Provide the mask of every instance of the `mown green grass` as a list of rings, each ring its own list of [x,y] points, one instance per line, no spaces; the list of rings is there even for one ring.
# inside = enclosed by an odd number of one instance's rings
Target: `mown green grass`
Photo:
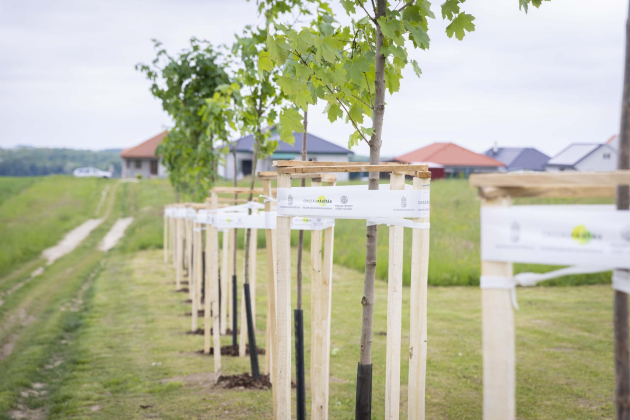
[[[191,309],[182,303],[185,295],[174,293],[172,265],[163,263],[161,252],[155,250],[126,255],[120,254],[110,260],[94,284],[89,313],[78,329],[69,351],[77,361],[52,398],[51,418],[202,418],[246,419],[271,417],[271,392],[265,391],[223,390],[211,387],[213,367],[212,358],[195,354],[203,346],[203,337],[183,334],[190,328],[190,318],[182,315]],[[612,291],[606,286],[584,286],[572,288],[536,288],[519,291],[520,311],[516,313],[517,364],[517,416],[523,419],[604,419],[613,417],[612,332],[610,318]],[[467,287],[429,288],[429,344],[427,386],[427,419],[480,419],[482,407],[482,371],[480,303],[479,289]],[[358,360],[361,314],[362,274],[356,271],[335,265],[333,285],[330,419],[353,419],[356,364]],[[373,400],[373,418],[382,418],[384,407],[387,285],[379,281],[376,286],[373,356],[374,369]],[[403,325],[401,419],[406,417],[407,352],[409,335],[409,289],[405,287],[403,298]],[[266,282],[264,252],[259,252],[257,299],[258,343],[264,346],[264,317]],[[310,391],[308,375],[310,340],[310,257],[306,253],[304,298],[307,380],[307,407],[310,412]],[[249,359],[222,357],[223,374],[243,373],[249,369]],[[223,337],[224,344],[228,344],[231,337]]]
[[[46,248],[54,245],[68,232],[88,219],[96,217],[95,211],[105,186],[114,182],[109,180],[89,178],[76,178],[65,176],[51,176],[35,181],[20,193],[9,197],[0,204],[0,275],[0,279],[22,264],[38,256]],[[21,179],[13,178],[11,182],[22,183]]]
[[[42,179],[43,178],[29,177],[0,177],[0,205],[7,199],[12,196],[18,194],[32,184]]]

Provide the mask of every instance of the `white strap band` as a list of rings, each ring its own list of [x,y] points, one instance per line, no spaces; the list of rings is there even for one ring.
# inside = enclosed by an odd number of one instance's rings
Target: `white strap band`
[[[628,270],[614,269],[612,277],[612,286],[614,290],[626,293],[626,294],[630,294],[630,271]]]
[[[430,229],[430,223],[418,223],[408,219],[396,218],[367,218],[367,226],[372,226],[377,225],[384,224],[388,226],[400,226],[408,228],[419,229]]]

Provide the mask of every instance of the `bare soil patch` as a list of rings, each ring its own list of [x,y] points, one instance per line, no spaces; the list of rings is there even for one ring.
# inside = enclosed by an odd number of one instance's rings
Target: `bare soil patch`
[[[269,379],[269,375],[261,375],[259,381],[255,381],[253,377],[248,373],[238,374],[240,375],[219,376],[216,386],[220,388],[229,389],[251,389],[266,390],[271,389],[272,384]]]
[[[226,345],[221,347],[221,355],[224,356],[239,357],[239,347],[237,346]],[[261,355],[265,355],[265,349],[258,347],[257,350],[257,354]],[[211,346],[210,351],[207,355],[212,356],[214,355],[214,348]],[[246,355],[250,355],[249,346],[250,345],[246,345]],[[203,350],[200,350],[196,353],[205,354]]]

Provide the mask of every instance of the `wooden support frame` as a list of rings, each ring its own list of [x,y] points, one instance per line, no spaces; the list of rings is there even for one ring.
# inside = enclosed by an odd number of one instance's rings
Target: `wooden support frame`
[[[516,372],[514,312],[509,289],[481,289],[482,304],[483,380],[483,420],[512,420],[516,418]],[[621,170],[612,172],[556,172],[493,174],[475,174],[470,176],[470,186],[478,188],[482,207],[511,205],[513,198],[524,197],[581,197],[614,197],[616,187],[620,185],[630,185],[630,170]],[[509,262],[485,261],[481,260],[481,276],[513,277],[513,264]]]
[[[219,304],[219,240],[218,229],[212,225],[208,225],[206,229],[206,272],[204,312],[204,353],[208,354],[210,351],[210,331],[211,327],[210,318],[212,312],[212,336],[215,378],[217,381],[221,373],[221,326]],[[218,208],[217,197],[215,193],[211,193],[209,208],[210,210]]]
[[[249,266],[249,276],[250,290],[252,302],[251,303],[252,316],[255,326],[256,314],[255,308],[256,284],[257,246],[257,229],[251,229],[251,233]],[[245,357],[246,355],[247,340],[248,334],[246,307],[244,289],[241,289],[240,320],[239,352],[239,357]],[[245,263],[243,260],[243,267]]]
[[[273,372],[276,376],[274,387],[276,394],[274,398],[274,419],[287,420],[291,418],[290,380],[291,376],[291,330],[290,326],[291,280],[290,217],[277,217],[277,304],[276,337],[274,349],[277,354],[273,361]],[[400,385],[400,364],[402,312],[402,268],[403,226],[390,226],[390,258],[388,304],[388,326],[387,349],[385,419],[399,419]],[[334,162],[273,161],[277,169],[278,188],[290,188],[293,175],[303,176],[314,173],[367,172],[392,172],[391,189],[404,189],[405,174],[416,178],[431,179],[427,165],[383,164],[379,165],[349,164]],[[418,401],[419,395],[424,398],[424,375],[426,368],[426,349],[426,328],[418,333],[418,340],[424,340],[424,358],[420,357],[410,378],[414,381],[414,406],[424,408],[424,401]],[[323,382],[328,380],[329,370],[321,367],[322,360],[327,364],[329,360],[329,354],[324,358],[318,356],[319,349],[313,351],[311,364],[317,372],[316,378],[311,371],[311,387],[321,388]],[[425,241],[416,246],[420,249],[419,256],[411,256],[422,260],[417,264],[417,284],[424,294],[424,302],[426,302],[426,287],[421,287],[422,282],[426,280],[424,272],[428,270],[428,234]],[[318,395],[313,397],[312,414],[314,418],[327,418],[328,407],[323,405],[324,398]],[[333,233],[325,238],[330,245],[328,255],[324,256],[324,276],[332,279],[332,255]],[[426,325],[426,303],[420,302],[417,305],[415,325]],[[312,235],[312,252],[318,255],[317,245],[321,247],[321,240]],[[322,299],[323,294],[321,289],[317,288],[312,293],[312,301]],[[313,317],[322,319],[322,308],[313,306]],[[322,334],[320,325],[316,325],[317,331],[311,331],[316,340]],[[313,278],[319,278],[318,266],[315,262]],[[330,321],[330,304],[326,316]],[[330,341],[328,330],[326,345]],[[418,184],[418,188],[424,188],[424,184]],[[412,418],[424,418],[423,412],[421,416]],[[326,377],[320,376],[325,371]],[[331,289],[327,284],[329,294]],[[430,184],[426,183],[427,190]]]

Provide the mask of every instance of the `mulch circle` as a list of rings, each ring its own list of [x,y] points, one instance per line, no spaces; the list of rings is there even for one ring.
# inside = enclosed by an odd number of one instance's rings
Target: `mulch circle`
[[[195,331],[186,331],[185,334],[190,335],[204,335],[205,332],[203,328],[199,328]],[[226,333],[224,336],[231,336],[232,334],[231,330],[227,328]],[[213,330],[211,327],[210,332],[211,337],[213,334]],[[237,334],[240,333],[240,328],[238,331],[237,329]],[[190,316],[190,313],[188,313],[187,316]],[[261,349],[259,347],[259,353]]]
[[[189,293],[189,289],[187,288],[182,288],[178,290],[173,291],[175,292],[173,293]]]
[[[221,347],[221,355],[224,356],[239,357],[239,347],[237,346],[226,345]],[[265,355],[265,349],[258,347],[257,350],[258,355]],[[214,348],[211,346],[210,351],[207,355],[212,356],[214,355]],[[246,355],[250,355],[249,349],[249,345],[246,345]],[[200,350],[196,353],[204,354],[203,350]]]
[[[237,375],[228,375],[219,377],[216,386],[225,389],[233,389],[237,388],[246,389],[251,389],[266,390],[271,389],[272,384],[269,379],[269,375],[260,375],[260,380],[255,382],[254,378],[248,373],[244,373]]]
[[[203,317],[205,315],[205,311],[203,310],[198,310],[198,316]],[[187,312],[183,315],[186,316],[188,316],[186,317],[192,316],[192,312]]]
[[[188,331],[184,334],[191,335],[204,335],[205,333],[204,329],[200,328],[196,329],[198,330],[192,331]]]
[[[183,285],[188,285],[189,283],[189,281],[180,281],[180,284]]]

